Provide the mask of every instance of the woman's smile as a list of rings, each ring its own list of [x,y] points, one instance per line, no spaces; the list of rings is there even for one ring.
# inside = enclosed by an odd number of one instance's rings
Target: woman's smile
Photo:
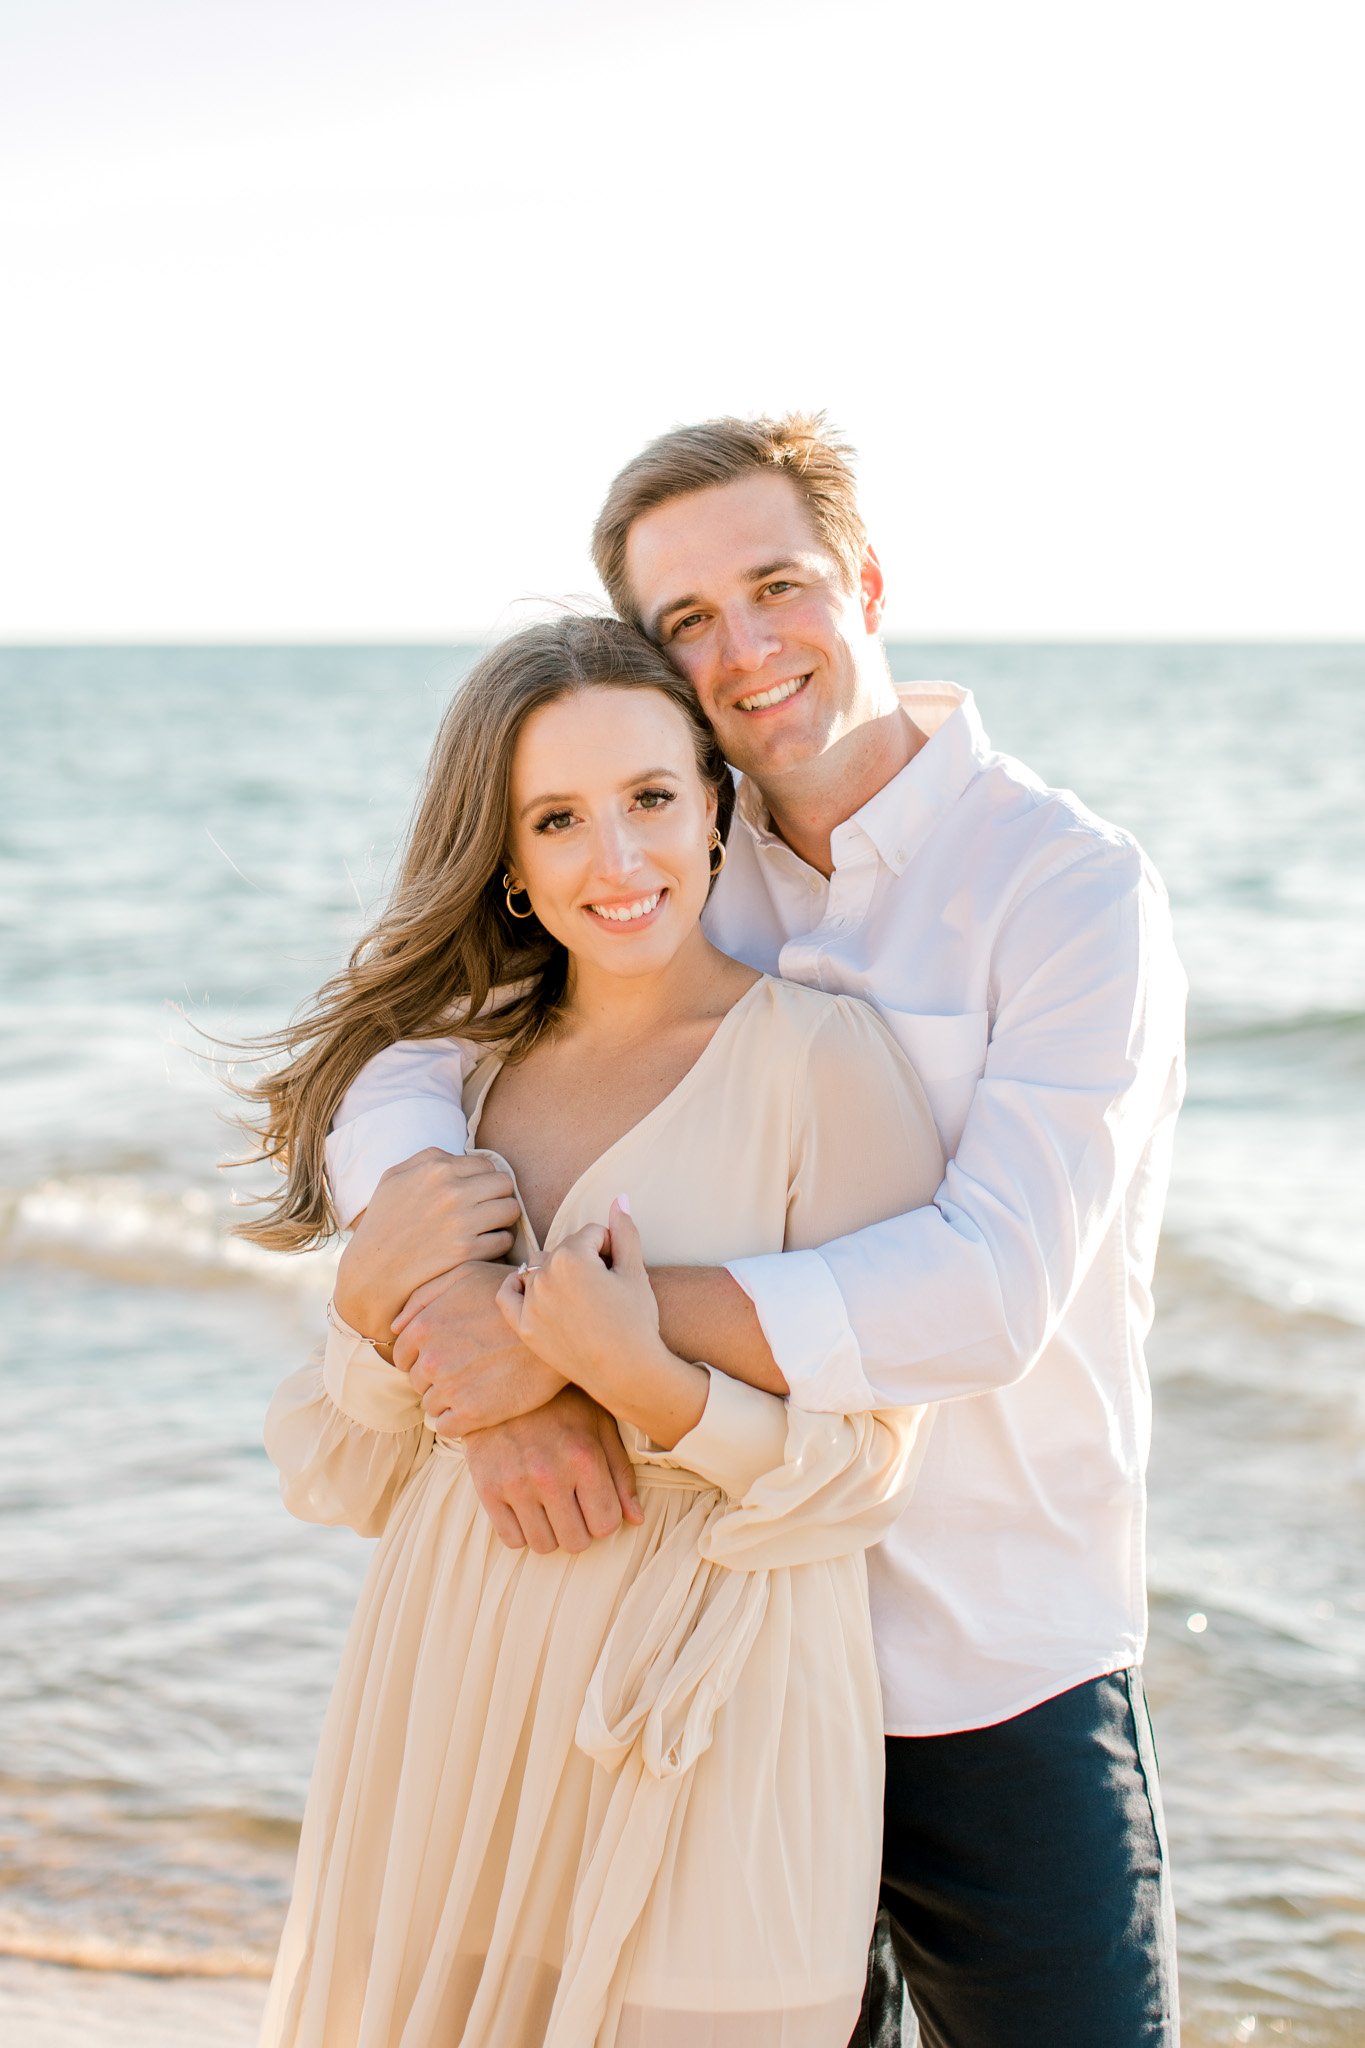
[[[664,887],[623,901],[612,902],[601,898],[584,906],[585,912],[597,922],[618,933],[639,930],[655,921],[670,892]]]

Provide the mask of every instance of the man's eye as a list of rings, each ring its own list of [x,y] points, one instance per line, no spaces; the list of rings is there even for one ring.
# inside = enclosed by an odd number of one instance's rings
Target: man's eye
[[[680,633],[690,629],[701,621],[703,614],[693,612],[676,621],[672,629],[671,637],[675,637]]]
[[[766,593],[783,593],[791,590],[796,587],[793,583],[787,580],[777,580],[765,586]]]
[[[573,814],[566,810],[560,810],[546,815],[536,822],[535,830],[539,833],[556,832],[562,830],[572,822]]]

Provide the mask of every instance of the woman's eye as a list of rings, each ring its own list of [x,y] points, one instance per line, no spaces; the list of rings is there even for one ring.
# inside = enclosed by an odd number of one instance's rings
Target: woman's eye
[[[636,802],[648,811],[661,808],[675,801],[675,792],[665,789],[649,788],[637,792]]]
[[[573,814],[565,810],[561,810],[546,815],[536,822],[535,831],[540,834],[562,831],[572,822]]]

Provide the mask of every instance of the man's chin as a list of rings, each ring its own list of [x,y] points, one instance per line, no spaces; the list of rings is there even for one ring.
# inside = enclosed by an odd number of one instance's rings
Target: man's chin
[[[827,739],[807,733],[774,734],[764,737],[742,734],[735,736],[732,743],[729,734],[722,746],[725,757],[732,767],[762,787],[767,782],[807,768],[822,757],[829,747]]]

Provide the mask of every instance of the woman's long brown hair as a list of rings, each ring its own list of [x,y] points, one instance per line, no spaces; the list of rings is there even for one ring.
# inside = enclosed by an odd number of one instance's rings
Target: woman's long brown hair
[[[476,1042],[496,1042],[509,1059],[523,1055],[555,1014],[565,994],[568,955],[533,918],[518,922],[507,911],[502,875],[506,866],[512,757],[521,727],[533,710],[590,687],[646,687],[676,703],[694,731],[700,774],[717,796],[717,828],[727,837],[735,799],[731,774],[691,690],[647,640],[613,617],[568,615],[521,630],[483,657],[459,687],[437,733],[390,901],[341,969],[282,1031],[252,1043],[254,1055],[283,1062],[236,1091],[261,1112],[243,1120],[258,1146],[243,1164],[269,1159],[283,1175],[283,1185],[261,1216],[235,1225],[236,1233],[272,1249],[299,1250],[326,1240],[337,1228],[324,1170],[324,1144],[330,1123],[348,1088],[371,1057],[396,1040],[459,1034]]]

